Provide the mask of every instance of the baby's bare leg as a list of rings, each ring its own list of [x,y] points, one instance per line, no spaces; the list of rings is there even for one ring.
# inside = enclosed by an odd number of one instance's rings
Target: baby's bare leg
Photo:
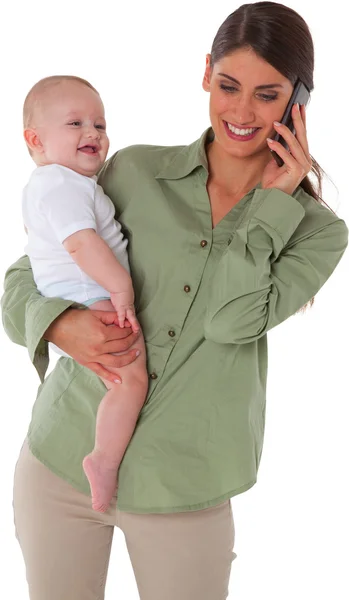
[[[92,508],[103,513],[107,508],[116,488],[117,474],[119,466],[128,444],[132,436],[139,413],[144,403],[148,386],[148,377],[146,369],[146,361],[144,340],[142,334],[135,344],[141,351],[139,358],[134,362],[120,369],[116,369],[112,372],[121,374],[122,384],[115,384],[103,379],[108,391],[101,401],[97,414],[95,444],[94,449],[83,461],[83,467],[90,484],[92,499]],[[92,309],[103,310],[106,302],[109,310],[114,310],[111,304],[107,301],[101,301],[91,306]]]

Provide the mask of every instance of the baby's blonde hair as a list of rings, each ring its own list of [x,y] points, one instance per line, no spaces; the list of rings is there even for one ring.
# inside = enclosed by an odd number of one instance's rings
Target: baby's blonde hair
[[[86,80],[76,76],[64,75],[57,75],[44,78],[37,82],[30,90],[25,99],[23,107],[23,125],[25,130],[32,125],[34,112],[42,100],[46,91],[59,84],[65,81],[71,81],[79,83],[88,87],[99,95],[96,89]]]

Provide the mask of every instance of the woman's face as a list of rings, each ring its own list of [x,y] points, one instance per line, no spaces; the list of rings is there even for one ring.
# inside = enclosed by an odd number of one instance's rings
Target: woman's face
[[[216,63],[211,70],[209,63],[210,55],[206,59],[206,68],[203,83],[203,88],[210,93],[210,119],[215,135],[215,139],[227,153],[236,157],[243,158],[269,151],[265,138],[274,136],[275,132],[273,121],[280,121],[293,91],[293,84],[273,67],[261,58],[251,49],[239,49]]]

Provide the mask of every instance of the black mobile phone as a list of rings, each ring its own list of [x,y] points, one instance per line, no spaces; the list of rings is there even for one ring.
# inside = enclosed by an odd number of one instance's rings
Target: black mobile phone
[[[286,125],[290,129],[293,134],[295,134],[295,130],[291,113],[293,104],[297,103],[307,105],[310,98],[310,92],[306,86],[298,79],[295,83],[294,90],[282,118],[281,123]],[[280,134],[276,133],[276,135],[272,139],[282,144],[282,145],[288,152],[289,148],[284,138]],[[271,150],[272,155],[280,168],[284,163],[283,159],[273,150]]]

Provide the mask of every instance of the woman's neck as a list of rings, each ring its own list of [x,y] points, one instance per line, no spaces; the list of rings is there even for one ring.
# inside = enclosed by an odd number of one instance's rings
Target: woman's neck
[[[224,190],[227,194],[235,196],[246,193],[258,184],[261,180],[264,169],[267,164],[271,159],[271,157],[269,149],[262,153],[250,157],[242,158],[231,156],[224,150],[215,139],[209,145],[208,143],[206,150],[209,168],[209,179]]]

